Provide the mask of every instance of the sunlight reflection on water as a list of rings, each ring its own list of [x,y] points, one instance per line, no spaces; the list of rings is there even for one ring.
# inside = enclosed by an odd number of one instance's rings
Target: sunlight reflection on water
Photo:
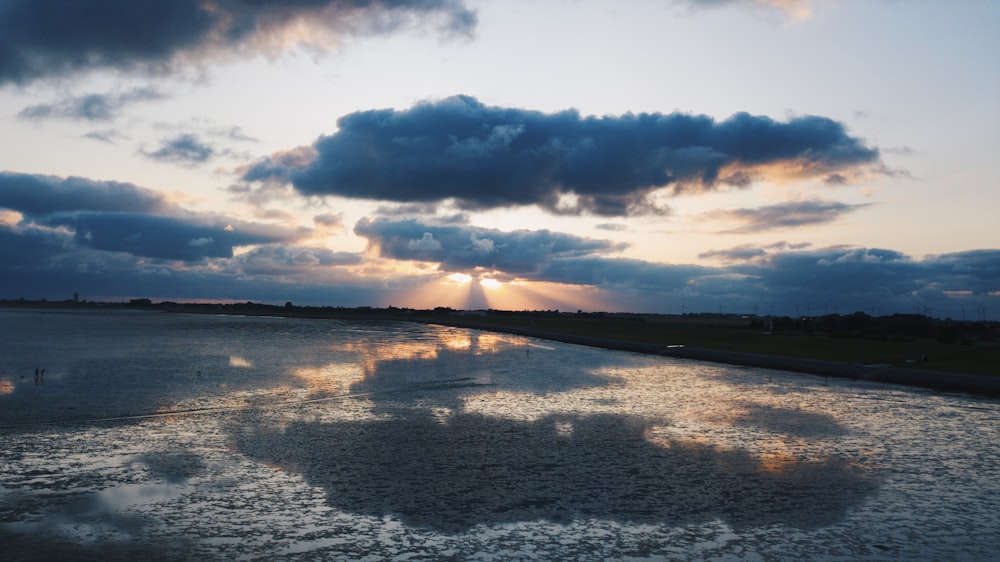
[[[72,554],[118,558],[145,556],[156,559],[301,557],[334,558],[658,559],[663,558],[989,558],[1000,541],[1000,402],[864,383],[628,354],[468,330],[411,324],[126,313],[102,314],[0,311],[0,389],[0,475],[0,540],[25,560]],[[19,375],[47,368],[44,386]]]

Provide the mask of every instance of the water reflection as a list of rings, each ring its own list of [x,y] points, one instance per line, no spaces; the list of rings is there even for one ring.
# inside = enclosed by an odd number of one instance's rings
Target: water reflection
[[[20,312],[0,314],[0,325],[21,326],[0,344],[0,372],[33,369],[39,358],[44,358],[48,372],[44,388],[18,384],[8,377],[0,380],[0,426],[42,422],[136,417],[150,414],[246,407],[350,393],[361,394],[384,392],[410,385],[438,384],[461,379],[484,385],[507,384],[522,391],[543,393],[608,383],[606,378],[567,373],[558,362],[579,362],[577,355],[587,358],[589,371],[609,360],[597,350],[538,349],[532,358],[520,351],[530,344],[526,338],[444,327],[385,322],[344,324],[336,321],[121,313],[92,315],[68,313],[34,314]],[[522,377],[529,367],[542,376]],[[46,408],[35,407],[40,400]],[[36,337],[46,331],[49,337]]]
[[[540,520],[559,521],[592,518],[616,520],[625,523],[658,523],[683,525],[720,519],[736,528],[777,524],[810,529],[835,522],[876,488],[878,481],[859,464],[835,455],[816,460],[785,459],[780,465],[744,451],[679,440],[657,445],[646,439],[648,420],[608,414],[575,416],[554,415],[527,422],[462,413],[412,409],[408,415],[363,423],[341,422],[328,423],[294,422],[280,430],[248,420],[234,428],[233,446],[252,458],[301,474],[309,484],[325,489],[328,503],[336,509],[364,515],[399,517],[405,524],[454,533],[482,524]]]
[[[0,374],[14,389],[0,392],[0,544],[11,559],[269,559],[297,553],[316,559],[475,557],[487,551],[505,559],[740,558],[801,559],[827,552],[831,558],[978,559],[991,558],[999,514],[998,401],[940,395],[607,351],[472,331],[404,324],[155,315],[50,315],[6,324],[0,312],[0,328],[17,325],[0,344]],[[39,357],[45,357],[46,385],[35,387],[30,379]],[[109,420],[116,413],[143,414],[160,410],[164,417]],[[81,423],[33,424],[70,419]]]
[[[824,438],[844,435],[848,432],[832,415],[748,401],[735,400],[728,401],[726,409],[716,409],[706,412],[687,412],[694,417],[706,422],[746,428],[757,428],[774,433],[804,438]]]
[[[253,368],[253,363],[250,361],[242,357],[234,355],[230,355],[228,364],[230,367],[243,368]]]
[[[352,386],[364,378],[364,370],[358,365],[354,363],[330,363],[322,366],[307,366],[290,369],[292,376],[305,385],[307,391],[310,397],[318,395],[336,395],[348,393]]]

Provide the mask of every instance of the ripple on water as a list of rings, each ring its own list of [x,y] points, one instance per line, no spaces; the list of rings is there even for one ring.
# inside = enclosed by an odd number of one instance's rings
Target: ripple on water
[[[634,355],[465,330],[390,323],[366,324],[299,320],[136,315],[88,317],[52,315],[14,318],[25,338],[44,330],[63,344],[45,351],[49,370],[45,388],[9,380],[0,396],[0,539],[15,558],[260,558],[649,559],[675,558],[979,559],[992,557],[1000,526],[999,402],[885,386]],[[0,345],[0,376],[36,362],[22,351],[39,348],[15,338]],[[0,311],[0,326],[12,319]]]

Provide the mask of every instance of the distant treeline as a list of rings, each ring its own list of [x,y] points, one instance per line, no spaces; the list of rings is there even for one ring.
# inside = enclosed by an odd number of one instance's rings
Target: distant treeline
[[[958,321],[950,319],[936,319],[922,314],[896,314],[880,316],[870,316],[860,311],[850,315],[833,314],[813,317],[751,317],[749,326],[753,329],[776,331],[794,331],[807,334],[822,333],[835,337],[847,338],[900,340],[915,339],[934,339],[941,343],[955,343],[970,344],[976,341],[998,341],[1000,337],[1000,323],[981,321]]]

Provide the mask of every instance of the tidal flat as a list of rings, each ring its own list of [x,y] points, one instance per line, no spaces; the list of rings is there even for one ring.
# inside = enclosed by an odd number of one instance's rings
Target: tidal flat
[[[313,559],[390,560],[933,559],[976,560],[994,557],[1000,535],[1000,400],[600,349],[477,330],[407,323],[170,314],[129,311],[0,311],[0,543],[5,559]]]

